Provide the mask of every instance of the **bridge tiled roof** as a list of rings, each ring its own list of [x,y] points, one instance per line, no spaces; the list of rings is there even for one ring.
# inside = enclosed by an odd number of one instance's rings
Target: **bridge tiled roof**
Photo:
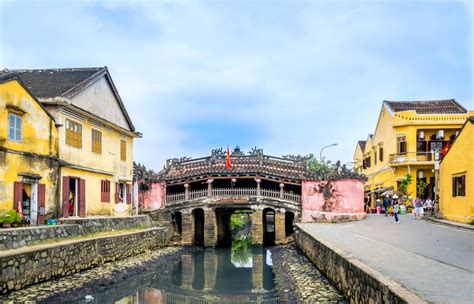
[[[301,180],[309,177],[310,175],[306,168],[306,161],[295,161],[282,158],[263,155],[257,156],[250,156],[246,155],[242,156],[232,157],[232,168],[226,168],[226,163],[225,158],[217,158],[209,157],[179,161],[168,163],[167,167],[161,175],[162,179],[167,180],[182,179],[200,176],[221,176],[258,175],[267,175],[277,177]]]
[[[411,110],[416,111],[417,114],[460,114],[467,113],[467,110],[462,106],[454,99],[449,99],[445,100],[437,100],[415,101],[384,101],[394,112],[409,111]]]

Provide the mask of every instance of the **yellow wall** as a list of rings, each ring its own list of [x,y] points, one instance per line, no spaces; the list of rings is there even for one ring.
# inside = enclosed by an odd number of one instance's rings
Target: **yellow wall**
[[[13,183],[22,180],[18,173],[26,173],[42,176],[38,183],[46,185],[45,207],[47,215],[53,216],[57,210],[56,182],[58,177],[58,164],[56,160],[58,155],[58,132],[53,119],[46,114],[37,101],[33,99],[16,79],[0,84],[0,144],[1,148],[0,153],[0,210],[6,210],[13,209]],[[8,139],[8,112],[16,109],[23,110],[22,121],[22,142],[16,142]]]
[[[445,218],[459,222],[470,223],[474,220],[474,130],[474,123],[467,122],[456,141],[440,164],[440,211]],[[452,176],[466,175],[466,196],[460,197],[452,197]]]
[[[61,171],[61,181],[63,176],[74,176],[85,180],[86,184],[86,209],[87,215],[96,215],[119,214],[115,205],[115,181],[132,185],[133,151],[133,138],[116,129],[101,127],[93,124],[91,119],[84,117],[80,119],[59,111],[57,116],[63,125],[60,129],[59,134],[60,158],[68,164]],[[82,148],[77,148],[66,144],[66,133],[65,120],[67,119],[82,125]],[[108,179],[111,183],[111,203],[102,203],[100,199],[101,180]],[[92,129],[99,130],[102,134],[102,154],[92,153]],[[120,140],[126,140],[127,144],[126,155],[126,161],[120,161]],[[118,208],[125,208],[127,212],[131,210],[132,204],[122,205]]]
[[[364,158],[371,156],[371,166],[361,171],[369,178],[365,186],[365,190],[375,191],[375,189],[392,187],[397,191],[397,181],[404,179],[409,172],[412,176],[413,180],[407,191],[411,196],[416,196],[416,184],[417,174],[419,170],[423,170],[424,176],[429,184],[431,175],[433,177],[434,161],[429,161],[421,162],[417,161],[398,164],[394,164],[390,162],[390,155],[398,153],[397,140],[397,134],[405,134],[407,143],[407,152],[416,156],[417,130],[424,130],[426,140],[438,130],[444,130],[444,136],[446,140],[457,131],[459,131],[469,115],[473,115],[473,112],[462,114],[418,114],[414,111],[409,111],[392,113],[385,104],[382,107],[378,121],[377,121],[375,133],[367,139],[365,149],[362,153]],[[360,164],[360,153],[356,149],[354,156],[354,164]],[[383,148],[383,162],[379,160],[380,149],[381,145]],[[374,205],[375,197],[376,196],[372,195],[372,205]],[[375,151],[377,151],[377,161],[375,164]]]

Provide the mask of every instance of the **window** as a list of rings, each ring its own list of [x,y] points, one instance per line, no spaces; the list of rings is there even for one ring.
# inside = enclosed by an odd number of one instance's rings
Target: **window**
[[[456,176],[452,178],[453,189],[452,190],[452,196],[454,197],[461,196],[465,196],[465,192],[466,190],[465,188],[466,176],[464,175],[460,176]]]
[[[370,156],[364,159],[364,168],[370,168],[371,164],[371,158]]]
[[[92,152],[99,154],[101,154],[102,150],[102,134],[100,131],[93,129],[92,130],[91,134],[92,140]]]
[[[398,144],[398,152],[399,154],[403,154],[407,153],[407,147],[406,138],[405,136],[401,136],[397,138]]]
[[[126,142],[125,140],[121,140],[120,145],[120,160],[122,161],[126,161]]]
[[[110,201],[110,181],[106,180],[101,180],[101,201],[109,203]]]
[[[21,142],[22,140],[22,117],[19,115],[13,113],[9,113],[8,116],[8,139],[14,141]]]
[[[374,165],[378,164],[377,163],[377,151],[374,151]]]
[[[380,162],[383,162],[383,147],[380,147],[379,150],[379,158]]]
[[[82,148],[82,125],[73,121],[66,119],[66,144],[77,148]]]

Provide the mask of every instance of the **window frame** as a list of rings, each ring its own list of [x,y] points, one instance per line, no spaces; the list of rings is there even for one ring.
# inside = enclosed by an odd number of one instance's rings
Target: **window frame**
[[[455,197],[465,197],[466,195],[466,175],[464,174],[462,175],[460,175],[452,176],[452,196]]]
[[[20,143],[22,143],[23,135],[23,117],[20,115],[16,113],[10,112],[8,112],[8,119],[7,117],[8,122],[7,127],[8,125],[7,132],[7,136],[8,140]],[[10,134],[11,128],[13,131],[13,137],[14,138],[10,137]],[[13,126],[10,125],[10,124],[11,118],[13,122]],[[18,133],[17,133],[19,130],[19,140],[17,137]],[[20,125],[18,129],[18,121]]]
[[[92,128],[91,129],[91,152],[95,153],[96,154],[102,155],[102,132],[99,130]],[[97,137],[95,140],[94,136],[94,132],[97,136]],[[98,137],[98,141],[97,139]]]
[[[110,184],[111,184],[109,180],[101,180],[101,202],[106,203],[110,203]]]
[[[126,161],[127,159],[127,141],[124,139],[120,139],[120,160],[122,161]]]
[[[82,134],[83,127],[82,124],[76,121],[66,118],[65,121],[65,141],[66,145],[70,146],[75,148],[82,149],[83,145],[83,141]],[[77,126],[78,131],[74,130],[76,128],[70,128],[70,126]]]

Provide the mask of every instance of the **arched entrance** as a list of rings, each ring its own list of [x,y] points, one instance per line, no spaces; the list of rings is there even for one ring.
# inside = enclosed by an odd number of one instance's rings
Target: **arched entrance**
[[[193,245],[198,246],[203,246],[204,244],[204,213],[203,209],[199,208],[198,209],[194,209],[192,212],[194,225],[194,232]]]
[[[263,225],[263,235],[264,233],[263,241],[263,245],[266,246],[271,246],[275,245],[275,212],[272,208],[267,208],[263,210],[263,217],[262,221]]]
[[[285,214],[285,236],[288,237],[292,236],[294,232],[294,213],[289,211],[286,211]]]
[[[182,233],[182,216],[181,212],[177,212],[179,211],[172,213],[171,218],[172,216],[172,222],[173,234],[178,235],[181,239]]]

